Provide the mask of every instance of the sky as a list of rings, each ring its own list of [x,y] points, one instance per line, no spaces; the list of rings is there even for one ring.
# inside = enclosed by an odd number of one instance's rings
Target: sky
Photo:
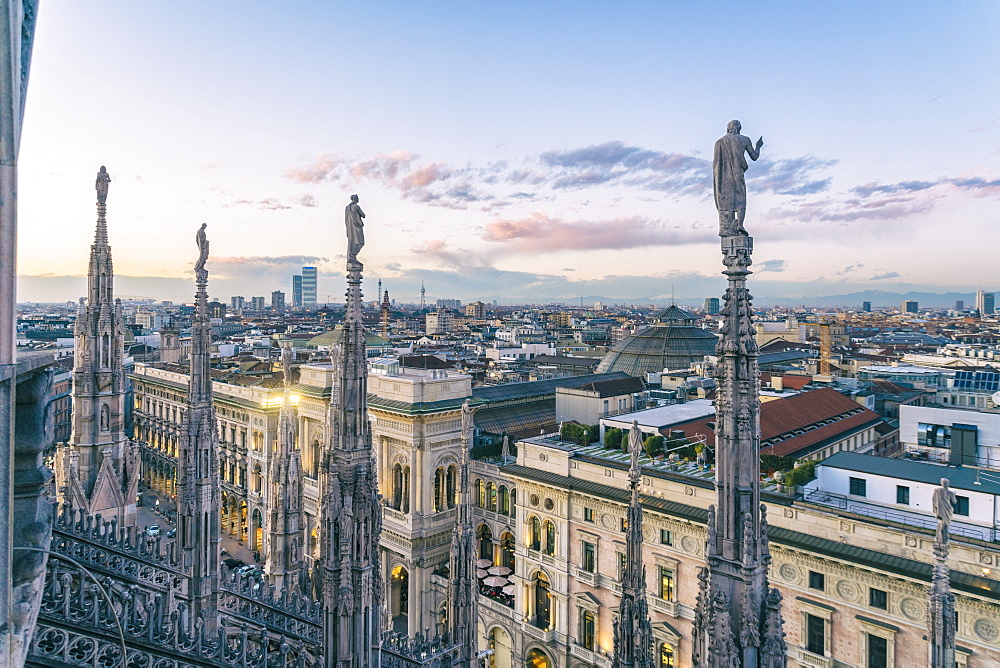
[[[95,219],[94,177],[102,164],[111,175],[107,214],[119,294],[190,302],[196,231],[204,221],[211,242],[210,293],[221,299],[291,291],[291,276],[306,264],[320,267],[319,301],[341,301],[346,247],[342,210],[356,192],[367,215],[363,252],[368,295],[380,277],[393,299],[417,302],[422,281],[430,303],[439,298],[534,303],[599,296],[609,299],[702,299],[725,290],[711,183],[712,146],[731,119],[740,119],[746,136],[765,138],[760,161],[749,165],[747,226],[755,241],[753,289],[761,300],[847,294],[861,290],[955,292],[1000,288],[997,263],[1000,222],[1000,2],[960,2],[497,2],[130,2],[46,0],[39,11],[19,161],[19,301],[63,301],[82,296]]]

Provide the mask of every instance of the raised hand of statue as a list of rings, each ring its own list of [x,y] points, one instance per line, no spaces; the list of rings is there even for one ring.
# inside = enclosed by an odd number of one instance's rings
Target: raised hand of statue
[[[762,136],[757,140],[756,145],[756,150],[759,151],[760,149],[764,144]]]

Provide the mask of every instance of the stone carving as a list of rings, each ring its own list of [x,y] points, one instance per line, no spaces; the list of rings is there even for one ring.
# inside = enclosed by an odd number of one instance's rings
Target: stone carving
[[[900,603],[900,609],[903,615],[912,620],[919,620],[924,614],[924,606],[918,601],[912,598],[904,598]]]
[[[749,155],[752,160],[757,161],[763,143],[762,136],[754,145],[750,139],[740,134],[741,126],[740,121],[734,120],[727,125],[727,134],[715,142],[713,166],[713,178],[715,201],[720,223],[720,236],[748,235],[744,225],[746,206],[746,194],[745,173],[748,167],[744,154]]]
[[[778,572],[780,577],[787,582],[792,583],[799,581],[800,574],[799,570],[792,564],[785,563],[780,565]]]
[[[933,511],[938,520],[936,533],[935,544],[942,544],[947,542],[950,526],[954,512],[954,505],[956,502],[956,495],[950,488],[948,478],[942,478],[940,481],[940,487],[935,490],[932,497],[932,505]]]
[[[196,235],[196,243],[199,250],[199,256],[194,267],[194,271],[199,280],[203,271],[209,255],[209,242],[205,231],[207,224],[203,222]]]
[[[685,553],[693,554],[697,552],[697,542],[690,536],[682,536],[680,543],[681,548]]]
[[[365,215],[359,205],[359,198],[357,194],[351,195],[351,201],[347,206],[345,210],[345,223],[348,242],[348,263],[357,263],[357,256],[365,243],[363,228]]]
[[[978,637],[987,642],[996,642],[1000,637],[1000,628],[994,621],[980,617],[974,624],[974,632]]]
[[[291,344],[290,344],[281,348],[281,361],[284,383],[287,388],[292,384],[292,374],[291,365],[295,356]]]
[[[858,587],[852,582],[845,580],[841,580],[837,582],[835,589],[839,597],[847,601],[854,601],[858,598],[859,591]]]
[[[110,177],[106,170],[105,166],[102,165],[97,175],[95,186],[97,194],[97,204],[106,204],[110,180]]]

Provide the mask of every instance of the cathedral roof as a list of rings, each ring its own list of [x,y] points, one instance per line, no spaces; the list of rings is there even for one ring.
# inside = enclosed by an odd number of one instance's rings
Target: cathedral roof
[[[330,347],[340,344],[343,338],[343,327],[339,325],[334,329],[323,333],[310,339],[306,345],[312,347]],[[370,331],[366,330],[364,333],[366,347],[379,347],[388,345],[388,340]]]

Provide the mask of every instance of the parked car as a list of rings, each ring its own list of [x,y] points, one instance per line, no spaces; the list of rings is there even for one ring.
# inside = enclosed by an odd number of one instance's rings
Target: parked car
[[[171,538],[175,537],[176,535],[176,529],[171,529],[166,533],[166,537]]]
[[[261,572],[258,566],[254,565],[245,565],[237,570],[237,573],[245,577],[252,578],[261,578]]]
[[[147,527],[146,532],[148,536],[153,537],[161,535],[161,529],[159,525],[155,524]]]

